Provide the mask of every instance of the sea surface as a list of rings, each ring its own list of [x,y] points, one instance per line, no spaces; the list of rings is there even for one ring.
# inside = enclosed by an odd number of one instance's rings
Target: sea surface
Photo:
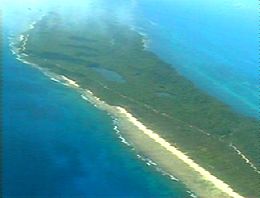
[[[147,198],[160,197],[188,197],[187,188],[182,184],[159,172],[146,160],[137,157],[138,152],[125,144],[114,129],[113,120],[105,113],[98,110],[81,98],[79,93],[70,88],[52,81],[38,70],[16,60],[9,50],[8,37],[17,34],[31,22],[44,13],[50,7],[41,0],[39,6],[30,4],[30,0],[24,0],[4,18],[3,71],[3,111],[4,119],[3,148],[4,165],[3,163],[4,198],[21,196],[33,198],[48,197],[98,197],[106,195],[106,197],[143,197]],[[193,82],[200,89],[222,101],[239,113],[257,118],[258,103],[257,44],[257,14],[258,2],[254,0],[226,0],[212,1],[200,0],[194,1],[182,0],[157,0],[123,1],[99,0],[89,11],[99,6],[103,6],[100,12],[114,12],[123,21],[136,27],[138,31],[145,35],[147,46],[147,50],[151,50],[164,60],[172,64],[177,71]],[[85,12],[85,7],[81,6],[79,10]],[[56,1],[64,6],[66,2]],[[62,11],[70,9],[63,9],[56,7]]]

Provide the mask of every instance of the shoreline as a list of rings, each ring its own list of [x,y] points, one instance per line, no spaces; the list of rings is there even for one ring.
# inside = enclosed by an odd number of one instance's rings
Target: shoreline
[[[178,178],[192,190],[199,195],[202,195],[206,197],[212,197],[213,194],[214,197],[243,197],[237,193],[228,185],[211,174],[206,170],[201,167],[186,155],[162,138],[155,132],[148,128],[125,109],[119,106],[112,106],[103,101],[97,97],[89,90],[81,88],[74,80],[70,79],[65,76],[55,74],[33,63],[31,63],[23,59],[24,54],[18,54],[19,51],[14,53],[17,57],[17,60],[30,65],[40,70],[52,80],[58,82],[75,89],[82,93],[82,97],[87,100],[96,107],[101,110],[105,111],[112,117],[116,117],[119,121],[118,128],[120,128],[123,133],[130,138],[135,141],[134,145],[138,147],[145,152],[150,152],[145,148],[141,148],[142,146],[145,147],[145,142],[158,148],[158,152],[168,152],[164,155],[156,157],[152,154],[149,155],[153,156],[150,158],[157,163],[161,168],[160,162],[166,170],[174,175],[178,175]],[[171,157],[175,160],[178,160],[179,165],[181,165],[178,170],[172,170],[177,167],[172,168],[166,163],[170,160],[165,160],[166,156]],[[184,176],[176,172],[187,169],[189,178],[185,178],[187,174]],[[22,47],[26,48],[25,47],[27,39],[23,39],[23,43]],[[195,183],[193,187],[193,185],[193,181],[200,182],[200,186]],[[129,136],[137,136],[134,138]],[[138,141],[136,137],[140,137]],[[151,158],[157,158],[155,160]],[[186,181],[190,179],[190,182]]]
[[[81,97],[89,102],[97,108],[108,113],[111,117],[115,117],[118,121],[118,125],[115,124],[116,129],[123,133],[124,130],[129,132],[129,128],[130,126],[130,131],[134,131],[143,133],[142,135],[148,136],[145,138],[140,138],[141,144],[144,144],[147,138],[151,140],[153,145],[159,147],[163,148],[164,152],[169,152],[172,156],[181,161],[186,168],[191,169],[192,170],[188,171],[191,177],[199,177],[194,179],[202,184],[205,189],[199,189],[191,184],[187,185],[192,190],[200,196],[205,197],[222,197],[228,197],[241,198],[243,197],[233,190],[230,186],[219,179],[193,161],[188,155],[186,155],[162,138],[156,133],[148,128],[135,118],[135,117],[122,107],[118,106],[112,106],[103,101],[92,93],[90,90],[80,88],[80,86],[74,80],[70,79],[65,76],[61,75],[57,75],[58,79],[52,77],[54,81],[58,82],[75,89],[82,93]],[[169,166],[167,171],[172,176],[172,180],[178,181],[179,178],[182,181],[187,180],[180,175],[177,180],[173,175],[176,175],[176,171],[171,170]],[[148,165],[155,164],[160,167],[160,161],[164,161],[164,156],[162,156],[160,160],[149,159]],[[133,140],[130,144],[126,139],[121,136],[118,137],[122,142],[128,146],[133,145]],[[138,142],[134,142],[134,149],[137,144],[139,144],[138,147],[142,146]],[[132,130],[136,128],[140,131]],[[185,181],[184,184],[188,184]],[[141,157],[139,154],[139,158]],[[204,185],[208,185],[207,187]]]

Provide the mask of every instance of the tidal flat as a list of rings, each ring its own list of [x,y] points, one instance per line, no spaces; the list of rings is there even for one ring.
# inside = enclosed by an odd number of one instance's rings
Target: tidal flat
[[[119,106],[125,109],[146,126],[156,132],[169,143],[186,154],[197,163],[215,176],[228,184],[238,193],[246,197],[259,197],[258,182],[260,177],[258,155],[259,146],[258,141],[258,133],[259,129],[258,120],[236,113],[228,106],[198,89],[189,81],[183,77],[153,53],[145,50],[142,41],[143,37],[128,26],[106,18],[101,17],[78,23],[73,23],[73,19],[64,22],[57,14],[52,13],[44,17],[31,29],[24,33],[25,37],[15,44],[19,54],[26,54],[23,59],[59,75],[63,75],[77,82],[80,87],[91,91],[99,98],[112,106]],[[172,97],[162,97],[159,93],[166,93]],[[112,72],[116,77],[106,77]],[[247,161],[237,151],[246,156]],[[110,72],[105,74],[99,70]],[[183,183],[190,183],[183,179]],[[95,69],[98,65],[99,71]],[[111,78],[118,78],[112,81]],[[122,78],[124,82],[119,82]]]

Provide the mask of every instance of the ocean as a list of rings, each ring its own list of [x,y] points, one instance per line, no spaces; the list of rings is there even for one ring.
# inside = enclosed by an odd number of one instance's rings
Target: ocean
[[[20,196],[33,198],[46,197],[123,197],[188,197],[187,188],[180,182],[172,180],[170,176],[158,171],[147,159],[138,157],[138,152],[125,144],[123,139],[114,131],[113,120],[104,112],[100,111],[81,98],[80,94],[70,88],[52,81],[38,70],[16,60],[9,50],[8,37],[20,31],[26,26],[27,22],[36,19],[30,14],[29,5],[20,8],[20,12],[14,12],[4,21],[3,68],[3,113],[4,117],[3,150],[4,163],[3,168],[3,197],[7,198]],[[193,82],[200,89],[222,101],[239,113],[257,118],[258,103],[257,88],[258,81],[257,68],[257,1],[244,1],[221,0],[215,2],[203,0],[193,1],[183,0],[161,1],[140,0],[142,1],[120,1],[111,5],[110,11],[116,6],[122,6],[115,12],[124,20],[137,28],[141,32],[146,35],[148,49],[154,52],[164,60],[172,64],[177,71]],[[41,13],[46,8],[41,8],[36,11]]]

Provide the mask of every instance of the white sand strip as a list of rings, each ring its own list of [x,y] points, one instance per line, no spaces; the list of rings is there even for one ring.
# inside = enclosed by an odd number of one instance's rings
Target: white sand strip
[[[157,134],[145,126],[132,115],[123,108],[118,106],[117,107],[111,106],[106,103],[99,98],[94,95],[91,91],[87,90],[86,90],[84,95],[88,100],[90,103],[95,104],[95,106],[103,110],[110,112],[116,116],[119,114],[126,119],[140,130],[150,138],[159,144],[165,149],[171,153],[176,157],[186,164],[195,171],[199,173],[202,177],[205,180],[210,183],[214,185],[216,189],[220,190],[222,192],[228,196],[226,197],[243,198],[243,197],[236,192],[227,184],[222,181],[200,166],[182,152],[178,150],[178,149],[162,138]],[[76,87],[80,86],[74,81],[64,76],[63,75],[63,79],[67,81],[73,87],[76,83]]]
[[[117,106],[117,107],[109,105],[96,96],[89,90],[84,90],[84,97],[91,103],[98,108],[114,115],[115,116],[121,115],[122,117],[126,119],[141,131],[155,142],[159,144],[173,155],[179,159],[201,175],[203,179],[211,183],[218,189],[229,197],[242,198],[242,196],[237,193],[228,185],[214,176],[204,169],[197,164],[186,155],[180,151],[176,148],[170,145],[167,141],[162,138],[157,134],[151,130],[147,128],[131,114],[121,107]],[[55,75],[59,78],[54,80],[58,82],[60,79],[68,83],[69,86],[82,90],[78,84],[74,81],[65,76]],[[23,60],[20,61],[30,65],[34,66],[39,69],[42,70],[41,68],[34,64]]]
[[[211,174],[206,170],[201,167],[186,155],[173,146],[171,146],[169,142],[168,142],[162,138],[157,134],[151,130],[147,128],[139,121],[129,113],[123,108],[121,107],[117,107],[117,108],[120,112],[122,114],[134,125],[144,133],[167,150],[171,152],[172,154],[176,156],[186,164],[197,172],[207,181],[213,184],[216,188],[225,193],[229,196],[231,197],[238,198],[242,198],[242,196],[237,193],[228,185]]]

